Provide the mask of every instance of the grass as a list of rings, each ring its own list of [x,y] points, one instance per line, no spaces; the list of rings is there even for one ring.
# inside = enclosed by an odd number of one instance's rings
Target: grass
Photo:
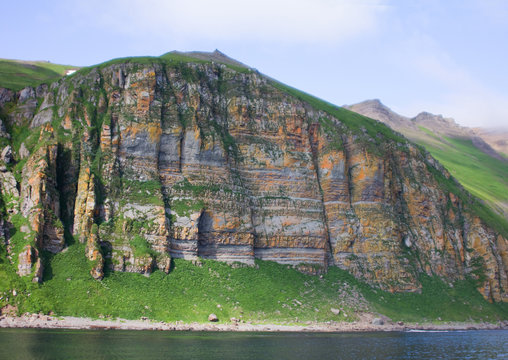
[[[196,80],[192,71],[193,70],[186,67],[182,67],[180,66],[188,63],[203,64],[209,64],[213,61],[200,59],[194,57],[176,53],[170,52],[158,57],[154,56],[145,56],[133,57],[117,58],[95,65],[89,67],[85,67],[78,71],[78,73],[85,74],[96,68],[102,69],[115,64],[133,64],[144,65],[161,64],[179,67],[184,77],[188,80]],[[237,72],[244,73],[251,73],[252,69],[230,64],[222,63],[227,67]]]
[[[148,277],[139,274],[116,272],[107,273],[103,281],[96,281],[89,274],[91,263],[85,257],[84,244],[74,243],[66,251],[55,255],[45,253],[45,283],[35,284],[15,274],[15,265],[9,264],[4,249],[0,247],[0,306],[10,303],[18,306],[19,312],[53,312],[57,315],[64,315],[136,319],[145,316],[155,320],[171,321],[206,322],[209,313],[216,313],[223,322],[232,317],[258,322],[285,323],[339,321],[353,321],[358,312],[369,310],[387,315],[397,321],[493,321],[508,318],[508,304],[490,304],[483,299],[472,280],[462,280],[451,287],[437,278],[425,277],[419,279],[423,285],[421,294],[412,293],[394,294],[375,289],[344,271],[333,267],[322,277],[308,275],[274,262],[256,261],[256,267],[234,266],[210,260],[202,260],[197,264],[179,259],[173,259],[170,275],[157,270]],[[507,199],[508,195],[498,185],[506,186],[507,169],[484,157],[469,143],[455,139],[447,139],[446,146],[430,150],[460,181],[462,176],[465,180],[464,186],[474,193],[469,187],[486,188],[474,195],[488,199]],[[406,140],[381,123],[331,104],[280,83],[272,82],[274,87],[336,118],[360,138],[367,139],[366,146],[379,149],[390,141],[405,145]],[[163,205],[158,181],[137,182],[124,179],[125,197],[138,203]],[[118,63],[132,62],[138,64],[164,63],[179,66],[188,62],[203,63],[208,62],[178,54],[167,54],[160,57],[148,57],[117,59],[98,65],[104,67]],[[142,236],[146,222],[132,221],[126,229],[137,234],[129,241],[137,255],[151,255],[147,241]],[[232,191],[213,184],[192,184],[186,179],[175,186],[175,190],[197,196],[207,192]],[[12,128],[15,150],[23,140],[32,148],[36,145],[36,137],[27,137],[25,127]],[[184,214],[203,207],[203,203],[191,203],[176,199],[170,204],[175,212]],[[341,126],[323,118],[321,122],[324,131],[337,137]],[[503,225],[488,209],[479,204],[475,204],[476,212]],[[226,148],[234,148],[233,137],[227,132],[217,127]],[[449,187],[450,191],[463,193],[454,182],[439,174],[443,186]],[[25,244],[23,234],[19,232],[12,238],[19,248]],[[492,171],[483,175],[480,165],[489,167]],[[342,309],[339,316],[331,314],[331,308]],[[13,297],[7,293],[15,288],[20,295]],[[35,82],[41,81],[32,74],[25,78]],[[189,66],[187,76],[192,78],[196,75]],[[339,148],[343,146],[339,137],[333,145]],[[56,74],[58,69],[44,68]],[[118,220],[117,226],[124,224]]]
[[[0,87],[7,88],[14,90],[19,90],[28,86],[36,86],[42,83],[50,83],[57,80],[65,75],[65,71],[71,69],[78,69],[74,66],[54,64],[48,62],[38,61],[18,61],[14,60],[0,59]]]
[[[406,144],[407,140],[393,131],[387,126],[380,122],[343,108],[332,104],[299,90],[273,80],[270,82],[274,87],[302,101],[307,103],[316,109],[321,110],[336,118],[356,134],[360,134],[366,132],[370,137],[378,145],[383,141],[388,139],[398,143]]]
[[[484,200],[499,211],[499,204],[504,204],[504,210],[508,211],[508,163],[489,156],[474,146],[471,140],[443,137],[439,144],[423,143],[426,149],[463,185],[465,189],[480,199]]]
[[[217,314],[221,322],[228,322],[231,317],[262,323],[290,323],[338,321],[354,321],[357,312],[369,309],[387,315],[395,321],[467,321],[495,321],[499,319],[508,319],[508,304],[491,304],[485,301],[476,290],[472,282],[464,281],[458,283],[452,288],[435,278],[423,278],[423,294],[393,294],[375,289],[354,278],[347,272],[334,267],[322,277],[303,274],[292,268],[272,262],[256,261],[256,267],[234,266],[211,260],[203,260],[198,264],[179,259],[173,260],[173,269],[169,275],[157,270],[147,278],[141,274],[115,272],[107,274],[103,281],[93,280],[89,274],[90,262],[84,257],[84,244],[73,244],[66,251],[53,256],[45,271],[46,281],[42,284],[34,284],[17,276],[12,266],[5,263],[0,263],[0,306],[5,305],[7,292],[15,288],[19,294],[16,298],[10,297],[10,303],[18,306],[19,312],[53,312],[57,315],[136,319],[143,316],[159,321],[206,322],[210,313]],[[339,316],[331,314],[331,308],[342,309]],[[363,298],[367,299],[369,304],[362,302]]]

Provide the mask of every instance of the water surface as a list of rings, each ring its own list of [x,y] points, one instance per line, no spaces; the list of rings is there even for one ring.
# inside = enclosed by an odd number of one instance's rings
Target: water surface
[[[198,332],[138,331],[104,330],[87,331],[82,330],[13,329],[0,329],[0,359],[196,359],[320,359],[458,359],[508,359],[508,330],[447,332],[382,332],[360,333],[278,333]]]

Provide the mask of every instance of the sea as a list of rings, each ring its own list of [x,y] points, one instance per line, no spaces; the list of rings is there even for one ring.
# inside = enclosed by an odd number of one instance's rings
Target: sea
[[[319,360],[332,359],[455,359],[459,360],[474,359],[508,359],[508,330],[428,331],[332,333],[224,332],[139,331],[117,330],[72,330],[50,329],[0,329],[0,359],[130,359],[292,359],[315,359]]]

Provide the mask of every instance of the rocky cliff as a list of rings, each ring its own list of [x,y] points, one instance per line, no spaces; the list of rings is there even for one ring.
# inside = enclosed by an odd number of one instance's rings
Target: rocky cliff
[[[41,256],[61,251],[72,241],[86,242],[86,253],[91,265],[91,275],[100,280],[104,269],[150,274],[155,268],[169,273],[172,257],[190,259],[206,258],[252,264],[256,258],[297,266],[304,271],[326,271],[327,266],[338,266],[382,288],[397,291],[419,291],[419,274],[437,275],[451,281],[469,276],[477,279],[481,293],[492,301],[508,301],[508,256],[506,235],[495,230],[473,212],[469,196],[429,154],[379,123],[309,97],[242,66],[170,54],[162,57],[118,60],[82,70],[51,85],[17,91],[0,90],[2,146],[10,148],[11,156],[2,154],[0,177],[2,232],[10,260],[18,266],[20,276],[30,276],[36,281],[42,281]]]
[[[484,132],[479,129],[473,129],[459,125],[451,118],[446,118],[441,115],[435,115],[428,112],[422,112],[412,118],[402,116],[394,112],[378,100],[367,100],[360,103],[345,107],[358,113],[380,121],[386,124],[396,131],[401,133],[409,139],[422,146],[444,165],[459,182],[469,191],[483,201],[496,213],[504,218],[505,227],[508,227],[508,162],[505,156],[497,150],[502,148],[502,141],[496,142]],[[507,138],[507,133],[497,129],[496,135],[497,139]]]

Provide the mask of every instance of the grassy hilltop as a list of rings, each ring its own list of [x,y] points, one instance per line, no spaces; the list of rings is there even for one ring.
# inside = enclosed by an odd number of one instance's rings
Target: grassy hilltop
[[[24,61],[16,60],[0,59],[0,87],[7,88],[14,90],[19,90],[28,86],[36,86],[42,83],[50,83],[57,80],[61,77],[64,76],[67,70],[78,69],[78,67],[67,65],[54,64],[49,62],[41,61]]]

